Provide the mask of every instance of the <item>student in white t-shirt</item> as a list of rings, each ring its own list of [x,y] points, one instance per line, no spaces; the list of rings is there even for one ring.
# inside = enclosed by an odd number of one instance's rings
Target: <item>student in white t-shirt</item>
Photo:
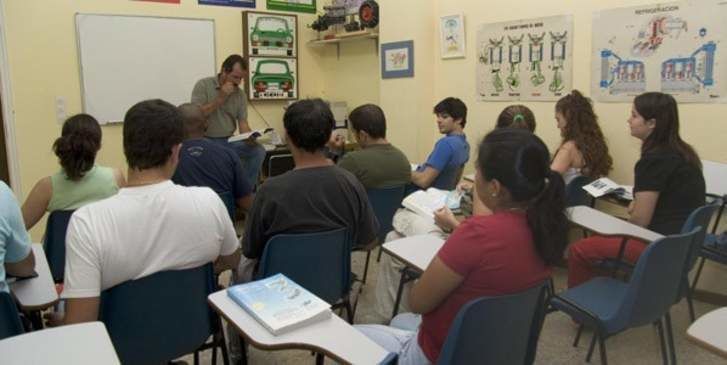
[[[128,184],[117,195],[82,207],[73,214],[68,227],[64,291],[61,296],[67,300],[64,324],[70,324],[97,320],[101,291],[127,281],[137,279],[162,271],[194,268],[213,261],[217,272],[236,267],[240,257],[239,243],[225,207],[215,192],[208,188],[178,186],[169,181],[177,165],[184,131],[181,117],[175,106],[161,100],[148,100],[136,104],[126,113],[123,129],[123,146],[128,165]]]

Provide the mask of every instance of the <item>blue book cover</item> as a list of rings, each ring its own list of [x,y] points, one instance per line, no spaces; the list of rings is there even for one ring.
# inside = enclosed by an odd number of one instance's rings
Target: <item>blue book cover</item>
[[[227,288],[227,295],[245,310],[272,333],[278,335],[320,320],[329,318],[331,314],[330,305],[294,282],[281,273],[276,275],[260,280]]]

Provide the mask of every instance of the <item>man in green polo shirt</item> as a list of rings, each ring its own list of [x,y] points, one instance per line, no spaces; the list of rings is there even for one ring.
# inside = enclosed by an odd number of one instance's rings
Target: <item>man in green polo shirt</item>
[[[203,112],[210,122],[205,137],[219,144],[233,149],[239,156],[243,165],[244,174],[252,186],[257,182],[258,175],[265,156],[265,151],[263,147],[254,141],[240,141],[228,143],[227,139],[234,134],[236,130],[240,133],[251,132],[247,119],[247,97],[244,90],[239,87],[244,81],[244,76],[247,70],[247,62],[242,56],[234,54],[226,58],[218,75],[201,79],[196,83],[192,92],[191,102],[200,106]]]

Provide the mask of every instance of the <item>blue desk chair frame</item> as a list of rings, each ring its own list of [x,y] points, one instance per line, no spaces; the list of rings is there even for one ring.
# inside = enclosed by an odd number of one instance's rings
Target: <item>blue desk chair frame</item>
[[[24,333],[24,328],[21,321],[19,312],[18,312],[16,303],[10,294],[6,292],[0,292],[0,340],[10,337],[22,334]]]
[[[393,229],[392,225],[394,214],[401,205],[404,197],[404,193],[406,185],[401,185],[385,188],[371,188],[366,190],[367,196],[372,207],[379,224],[379,228],[377,235],[379,246],[377,261],[380,261],[382,253],[381,245],[385,240],[386,235]],[[369,267],[371,252],[369,249],[366,257],[364,271],[361,282],[365,284]]]
[[[46,228],[44,240],[44,250],[54,282],[57,283],[62,283],[64,279],[64,275],[66,251],[66,233],[70,219],[75,210],[58,210],[50,213],[46,224]]]

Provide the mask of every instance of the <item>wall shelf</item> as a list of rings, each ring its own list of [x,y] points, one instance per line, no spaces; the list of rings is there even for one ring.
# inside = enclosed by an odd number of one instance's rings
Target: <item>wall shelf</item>
[[[378,56],[378,32],[373,32],[366,30],[337,34],[336,37],[328,39],[313,40],[308,42],[308,46],[323,46],[332,44],[336,46],[337,54],[337,59],[340,59],[340,44],[364,40],[374,40],[375,51]]]

